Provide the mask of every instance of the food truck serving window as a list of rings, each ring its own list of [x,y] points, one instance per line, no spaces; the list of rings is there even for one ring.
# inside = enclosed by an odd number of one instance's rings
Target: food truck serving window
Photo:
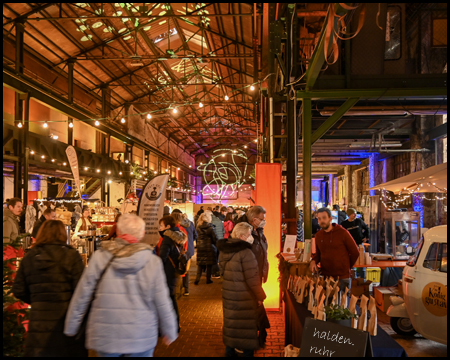
[[[434,271],[438,271],[447,273],[447,243],[433,243],[430,247],[422,267],[430,269]]]

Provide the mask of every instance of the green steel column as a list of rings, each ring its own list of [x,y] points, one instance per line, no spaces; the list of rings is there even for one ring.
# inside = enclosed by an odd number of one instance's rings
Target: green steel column
[[[74,75],[73,77],[75,61],[74,59],[69,59],[68,63],[67,61],[68,67],[68,99],[69,103],[73,104],[73,95],[74,79]],[[73,145],[73,127],[68,126],[67,128],[68,134],[68,143],[69,145]],[[72,117],[68,117],[68,125],[73,122],[73,118]]]
[[[23,202],[25,208],[28,202],[28,184],[29,176],[28,172],[29,164],[29,154],[30,150],[29,145],[29,109],[30,97],[28,93],[21,95],[24,103],[24,115],[23,138],[23,196]]]
[[[311,99],[305,98],[303,101],[302,130],[302,148],[303,160],[302,164],[303,168],[303,204],[304,232],[305,241],[312,238],[312,227],[311,204],[311,161],[312,163],[311,154],[312,123],[311,106]]]

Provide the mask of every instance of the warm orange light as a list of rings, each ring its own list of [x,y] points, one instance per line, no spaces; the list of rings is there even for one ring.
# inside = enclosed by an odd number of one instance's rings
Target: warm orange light
[[[282,175],[282,165],[278,164],[256,163],[256,170],[255,190],[254,192],[256,204],[262,206],[266,209],[266,220],[267,224],[264,229],[264,233],[268,243],[268,252],[269,272],[267,282],[262,285],[267,297],[264,303],[265,309],[278,311],[280,304],[280,290],[278,280],[279,273],[278,268],[278,260],[276,256],[280,251],[281,247],[281,197],[282,185],[281,181]],[[271,188],[271,192],[266,190]]]

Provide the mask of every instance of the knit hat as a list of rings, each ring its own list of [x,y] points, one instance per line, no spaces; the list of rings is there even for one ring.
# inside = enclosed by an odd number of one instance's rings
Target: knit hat
[[[348,216],[352,216],[350,215],[355,214],[357,213],[356,209],[352,208],[348,208],[346,213],[347,213]]]

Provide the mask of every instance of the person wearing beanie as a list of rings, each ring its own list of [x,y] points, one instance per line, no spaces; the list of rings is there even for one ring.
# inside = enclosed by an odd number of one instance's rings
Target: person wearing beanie
[[[341,226],[348,230],[358,246],[364,242],[367,242],[369,238],[370,232],[369,228],[362,219],[357,218],[357,211],[350,207],[347,211],[348,219],[342,222]]]
[[[345,221],[347,217],[346,213],[343,211],[341,211],[340,206],[336,204],[334,205],[333,206],[333,210],[338,212],[338,224],[341,225],[343,221]]]

